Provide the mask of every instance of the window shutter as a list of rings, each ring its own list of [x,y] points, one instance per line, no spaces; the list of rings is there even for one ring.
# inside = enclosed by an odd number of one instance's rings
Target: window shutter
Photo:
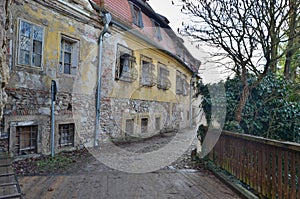
[[[136,16],[137,17],[136,15],[135,17],[134,6],[132,3],[133,2],[129,2],[130,7],[132,16],[132,22],[135,23],[137,22]]]
[[[142,18],[142,13],[140,9],[139,12],[139,18],[138,16],[139,21],[138,22],[140,27],[143,28],[144,26]]]
[[[117,50],[116,60],[115,75],[115,79],[118,80],[120,76],[120,58],[121,54],[118,48]]]
[[[72,60],[71,70],[71,74],[76,75],[78,69],[79,61],[79,42],[77,42],[73,44]]]
[[[155,35],[156,30],[155,32],[155,21],[152,19],[151,18],[153,32]]]
[[[158,40],[162,40],[161,31],[160,30],[160,26],[158,26],[157,30],[157,34],[156,32]]]

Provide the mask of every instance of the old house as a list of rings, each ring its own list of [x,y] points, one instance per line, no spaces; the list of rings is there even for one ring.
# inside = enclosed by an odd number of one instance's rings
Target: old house
[[[197,72],[200,62],[192,57],[181,41],[170,28],[166,18],[158,14],[144,0],[103,0],[51,0],[47,1],[37,0],[16,0],[12,5],[12,19],[10,51],[10,79],[7,86],[8,101],[5,107],[2,132],[9,135],[9,149],[16,155],[35,153],[49,154],[51,150],[52,141],[51,132],[54,132],[54,145],[55,151],[71,149],[80,145],[92,146],[98,144],[98,140],[105,140],[109,138],[121,139],[131,137],[147,137],[159,132],[188,127],[191,123],[193,116],[190,104],[193,89],[190,83],[193,75]],[[51,85],[54,80],[57,86],[53,118],[51,112]]]

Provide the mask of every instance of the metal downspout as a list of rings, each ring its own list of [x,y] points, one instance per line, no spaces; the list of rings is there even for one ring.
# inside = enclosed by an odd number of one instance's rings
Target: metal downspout
[[[94,147],[95,146],[99,146],[98,139],[99,139],[100,129],[100,125],[99,127],[100,121],[100,115],[101,99],[100,101],[101,95],[101,85],[102,79],[101,81],[102,73],[102,63],[103,45],[103,40],[104,34],[108,31],[109,25],[109,24],[111,21],[111,17],[110,13],[103,13],[103,20],[105,21],[105,25],[101,33],[100,32],[99,43],[99,49],[98,60],[99,58],[98,67],[97,81],[97,85],[96,112],[95,133]]]

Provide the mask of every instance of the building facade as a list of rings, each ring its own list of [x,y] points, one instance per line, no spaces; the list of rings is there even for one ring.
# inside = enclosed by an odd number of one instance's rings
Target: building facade
[[[108,139],[126,139],[132,137],[148,137],[161,132],[188,127],[192,118],[190,102],[192,93],[190,82],[192,76],[198,69],[200,62],[192,57],[169,26],[166,18],[154,12],[145,0],[107,0],[103,1],[75,0],[70,1],[64,0],[29,0],[25,1],[17,0],[12,5],[12,19],[10,51],[11,58],[10,67],[10,79],[7,86],[8,101],[5,107],[2,132],[9,135],[9,145],[10,151],[17,155],[36,153],[48,154],[51,150],[52,139],[51,129],[54,133],[54,141],[55,151],[73,149],[80,145],[93,146],[99,141],[104,141]],[[54,118],[51,113],[51,84],[55,80],[57,89],[54,105]],[[102,17],[108,13],[113,17],[109,22],[108,31],[104,33],[106,21]],[[50,128],[53,120],[55,124],[54,129]],[[100,121],[96,122],[98,112]],[[97,112],[97,100],[100,108]],[[99,130],[95,128],[98,123]]]

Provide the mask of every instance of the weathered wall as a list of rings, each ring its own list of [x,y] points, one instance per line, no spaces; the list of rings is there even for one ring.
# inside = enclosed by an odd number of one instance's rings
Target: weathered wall
[[[50,154],[51,86],[51,80],[55,80],[58,85],[58,91],[55,103],[55,143],[57,150],[61,150],[58,146],[58,124],[75,123],[75,146],[83,144],[91,147],[94,142],[96,85],[98,60],[98,38],[101,31],[98,14],[94,12],[85,4],[87,0],[76,0],[80,4],[74,4],[70,1],[46,1],[32,0],[26,1],[16,0],[12,7],[12,18],[13,30],[11,35],[13,47],[11,52],[12,60],[11,78],[7,84],[8,102],[4,111],[5,123],[5,132],[10,132],[10,148],[13,149],[16,141],[16,136],[13,130],[19,124],[24,124],[28,122],[33,122],[38,125],[38,153]],[[149,136],[160,131],[172,130],[188,126],[189,96],[176,95],[176,70],[180,70],[190,80],[191,74],[182,64],[159,49],[154,49],[147,43],[126,31],[125,35],[120,28],[114,26],[109,29],[110,35],[104,39],[103,47],[103,62],[101,104],[101,133],[100,137],[103,141],[109,137],[118,138],[123,138],[127,136]],[[41,68],[26,67],[17,64],[17,56],[18,28],[20,18],[44,28],[44,36],[43,63]],[[170,72],[169,79],[173,85],[167,90],[158,89],[157,86],[149,87],[141,86],[140,81],[141,74],[140,57],[141,53],[153,59],[153,64],[164,63]],[[133,82],[115,81],[117,46],[118,42],[134,50],[134,55],[137,59],[136,69],[139,73],[137,79]],[[67,36],[79,42],[79,64],[75,74],[66,75],[59,72],[60,46],[62,36]],[[134,119],[134,132],[125,132],[126,124],[126,119]],[[141,132],[141,118],[149,118],[148,132]],[[157,118],[161,119],[159,129],[154,125]],[[154,72],[158,73],[157,66]]]
[[[84,8],[85,3],[72,5],[83,11],[78,12],[68,6],[72,3],[65,3],[61,4],[56,1],[48,1],[44,6],[36,1],[19,1],[12,5],[12,13],[13,33],[11,36],[13,40],[12,65],[11,78],[6,89],[8,96],[8,102],[5,108],[5,132],[9,132],[10,125],[20,121],[35,121],[39,124],[38,141],[38,153],[50,153],[51,91],[51,80],[56,80],[58,87],[57,99],[55,103],[56,137],[56,146],[58,146],[58,124],[67,123],[75,123],[75,146],[85,143],[93,143],[95,116],[95,93],[98,47],[98,37],[100,29],[93,26],[99,27],[99,21],[98,14]],[[17,64],[17,48],[19,19],[25,20],[29,22],[44,27],[44,33],[43,64],[41,68],[37,68],[22,66]],[[62,36],[67,36],[79,42],[79,65],[75,74],[68,75],[59,72],[59,67],[60,45]],[[14,149],[15,138],[15,134],[10,134],[11,145],[11,149]],[[81,2],[89,2],[81,0]]]
[[[7,56],[7,48],[9,45],[9,40],[10,40],[7,33],[8,33],[10,26],[11,19],[10,17],[11,1],[9,0],[2,0],[0,3],[0,84],[1,82],[0,89],[0,120],[2,117],[3,113],[3,109],[6,102],[6,94],[4,89],[7,84],[9,77],[9,70]]]
[[[191,73],[182,65],[176,60],[159,49],[157,49],[128,32],[114,26],[110,28],[110,36],[104,38],[104,54],[103,65],[102,88],[102,96],[104,99],[102,103],[101,116],[101,124],[104,132],[108,132],[112,137],[137,136],[149,136],[159,132],[155,128],[155,117],[160,117],[162,121],[160,127],[161,131],[184,128],[189,126],[188,113],[189,115],[189,94],[185,96],[176,94],[176,71],[178,70],[185,74],[188,81],[191,77]],[[158,76],[158,62],[165,64],[170,73],[168,78],[171,82],[171,88],[167,90],[159,89],[156,85],[151,87],[143,86],[140,81],[141,77],[141,54],[151,58],[155,67],[154,73]],[[132,82],[128,82],[120,80],[115,80],[115,72],[117,65],[117,44],[121,44],[133,50],[136,61],[135,69],[139,72],[136,80]],[[134,119],[135,123],[134,133],[125,131],[125,123],[126,119]],[[149,133],[141,132],[141,117],[149,118]]]

